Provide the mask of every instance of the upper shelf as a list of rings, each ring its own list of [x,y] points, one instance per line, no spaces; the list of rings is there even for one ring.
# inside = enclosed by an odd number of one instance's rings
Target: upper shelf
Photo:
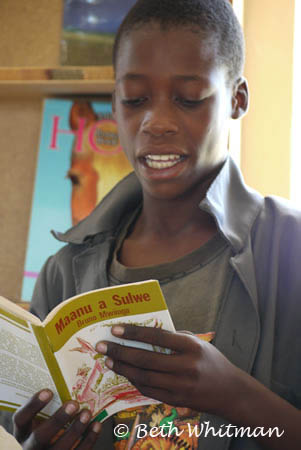
[[[111,94],[114,88],[114,81],[113,68],[110,66],[91,66],[87,67],[59,66],[54,68],[38,67],[0,67],[0,97],[10,97],[14,96],[18,97],[39,96],[64,95],[78,95],[82,94],[91,95]]]

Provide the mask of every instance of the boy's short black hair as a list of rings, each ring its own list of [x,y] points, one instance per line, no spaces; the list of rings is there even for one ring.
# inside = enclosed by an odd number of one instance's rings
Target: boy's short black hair
[[[113,52],[113,64],[115,69],[121,41],[123,37],[127,35],[132,31],[138,29],[144,25],[155,23],[159,24],[163,30],[179,27],[185,27],[192,31],[200,33],[211,37],[215,37],[218,47],[218,56],[220,63],[228,67],[228,71],[229,81],[234,81],[242,75],[245,53],[243,32],[229,0],[138,0],[129,12],[122,22],[116,35]]]

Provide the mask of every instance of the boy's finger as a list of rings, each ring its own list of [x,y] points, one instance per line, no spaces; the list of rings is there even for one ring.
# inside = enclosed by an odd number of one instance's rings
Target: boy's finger
[[[172,355],[168,355],[160,353],[126,346],[111,342],[101,342],[96,345],[96,350],[103,354],[107,355],[115,361],[120,361],[131,365],[137,367],[145,369],[153,369],[155,366],[158,371],[165,372],[172,372],[177,370],[179,363],[178,361],[179,355],[174,354]],[[109,368],[111,367],[107,364]]]
[[[98,437],[101,430],[101,424],[98,422],[93,422],[89,427],[85,436],[81,442],[77,448],[76,446],[76,450],[87,450],[92,449],[97,440]],[[105,450],[104,447],[103,450]]]
[[[83,410],[77,416],[72,423],[61,437],[57,440],[53,446],[53,450],[64,450],[73,448],[76,443],[84,436],[83,441],[78,444],[75,448],[84,448],[90,449],[92,444],[97,438],[97,432],[96,434],[93,428],[88,430],[87,434],[85,434],[86,430],[88,429],[91,418],[91,413],[87,410]]]
[[[187,334],[173,332],[152,327],[143,327],[131,325],[121,325],[113,326],[111,331],[114,336],[131,340],[134,340],[143,342],[169,349],[178,352],[182,352],[191,351],[192,344],[195,338]]]
[[[32,427],[32,423],[35,418],[36,414],[40,411],[50,402],[53,397],[53,394],[50,390],[46,389],[37,393],[22,407],[15,413],[13,417],[14,427],[14,435],[19,442],[23,441],[26,435],[30,434]]]
[[[58,433],[61,430],[70,422],[78,411],[79,407],[78,403],[73,401],[68,401],[52,415],[49,419],[44,422],[32,432],[31,436],[28,443],[29,448],[42,448],[48,445]],[[84,429],[87,425],[85,423]]]
[[[119,361],[113,361],[113,371],[127,378],[133,385],[138,386],[147,386],[164,390],[176,389],[179,377],[175,374],[176,375],[161,372],[156,369],[152,370],[146,370],[135,367],[131,365],[125,364]]]

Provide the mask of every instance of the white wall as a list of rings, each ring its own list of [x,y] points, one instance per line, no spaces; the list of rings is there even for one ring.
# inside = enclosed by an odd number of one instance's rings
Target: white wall
[[[292,105],[293,55],[294,23],[294,10],[295,0],[244,0],[244,26],[247,56],[245,75],[249,82],[251,97],[250,109],[242,124],[241,166],[247,183],[264,194],[274,194],[289,198],[290,194],[291,127]]]

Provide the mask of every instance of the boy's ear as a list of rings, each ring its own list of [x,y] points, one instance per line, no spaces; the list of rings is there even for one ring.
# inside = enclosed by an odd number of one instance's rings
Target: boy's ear
[[[116,120],[115,113],[116,115],[116,100],[115,89],[112,94],[112,115],[115,120]]]
[[[233,88],[232,103],[232,110],[231,119],[239,119],[247,112],[249,104],[249,93],[247,80],[241,76],[235,83]]]

